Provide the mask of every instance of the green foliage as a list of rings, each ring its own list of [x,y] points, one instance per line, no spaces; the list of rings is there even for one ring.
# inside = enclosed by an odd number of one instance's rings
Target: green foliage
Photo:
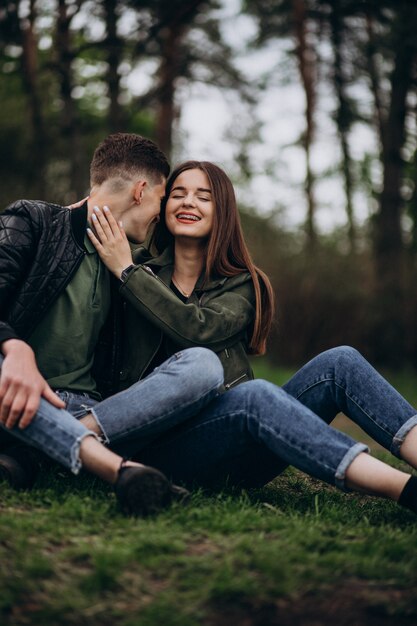
[[[344,232],[335,232],[330,235],[319,237],[314,251],[305,248],[303,234],[287,232],[280,223],[278,215],[262,218],[242,211],[242,224],[250,250],[256,262],[269,276],[275,293],[277,313],[276,320],[268,343],[267,352],[270,361],[281,366],[299,366],[320,352],[338,345],[351,345],[363,353],[367,359],[381,367],[390,365],[389,355],[378,352],[378,333],[390,333],[390,324],[379,324],[384,314],[384,305],[376,298],[377,284],[372,254],[366,245],[367,234],[365,229],[357,231],[359,248],[355,254],[346,251],[346,238]],[[413,259],[407,258],[407,276],[404,282],[405,296],[404,307],[397,303],[397,317],[403,326],[406,342],[402,348],[402,359],[398,367],[414,370],[417,351],[417,328],[415,323],[417,312],[417,295],[414,286],[415,269]]]
[[[251,97],[251,88],[232,62],[232,52],[224,40],[215,11],[219,8],[216,0],[168,3],[158,1],[138,2],[119,0],[82,1],[58,4],[57,0],[43,3],[36,0],[29,4],[9,3],[0,13],[0,92],[3,114],[0,120],[0,166],[4,175],[0,198],[2,208],[17,197],[46,197],[56,202],[69,203],[88,188],[88,167],[93,148],[110,131],[136,132],[161,141],[161,129],[170,130],[179,111],[179,100],[174,97],[180,82],[183,88],[196,81],[215,83],[223,88],[236,89],[245,100]],[[145,83],[131,94],[133,72]],[[158,113],[169,99],[172,106],[171,118],[165,105],[165,120]],[[171,145],[161,145],[169,154]]]
[[[176,2],[119,0],[66,2],[66,17],[58,23],[57,0],[27,3],[8,2],[0,12],[0,170],[2,174],[0,210],[18,197],[40,197],[65,204],[83,197],[88,188],[88,165],[95,146],[112,129],[131,131],[155,138],[163,119],[157,115],[168,84],[163,68],[170,73],[172,120],[165,120],[165,131],[178,116],[182,95],[196,82],[227,90],[251,105],[249,117],[234,117],[227,139],[239,145],[231,171],[237,172],[236,180],[247,182],[264,163],[252,163],[251,152],[262,130],[255,112],[259,90],[278,82],[259,67],[259,80],[249,81],[234,55],[238,52],[225,40],[219,1]],[[285,231],[279,222],[280,212],[263,220],[245,213],[244,225],[256,261],[271,277],[278,301],[277,325],[270,342],[270,356],[275,362],[297,364],[327,347],[348,342],[361,350],[369,359],[387,363],[396,351],[402,364],[415,364],[417,351],[415,269],[417,231],[415,141],[412,104],[416,81],[414,76],[403,88],[408,93],[404,143],[401,157],[393,160],[403,170],[398,179],[397,200],[391,204],[401,219],[403,200],[409,214],[401,222],[398,240],[410,251],[403,264],[385,263],[392,268],[390,285],[379,285],[387,272],[376,271],[372,248],[377,231],[385,230],[390,241],[391,228],[382,228],[375,216],[365,228],[355,228],[355,210],[350,212],[351,225],[325,237],[317,236],[315,249],[307,249],[305,236]],[[368,198],[369,214],[377,213],[380,199],[383,136],[397,137],[402,134],[393,125],[398,115],[389,116],[391,95],[400,89],[389,87],[393,68],[402,45],[401,33],[406,32],[407,50],[415,51],[415,14],[411,3],[404,1],[307,0],[304,26],[309,40],[328,53],[318,55],[320,85],[330,90],[328,117],[337,132],[349,140],[355,125],[363,125],[380,139],[381,155],[370,146],[365,156],[350,155],[351,165],[336,159],[333,166],[319,176],[335,177],[339,171],[350,171],[351,195],[358,190]],[[295,72],[294,3],[284,0],[245,1],[241,7],[257,27],[252,43],[262,47],[278,39],[289,53],[278,71],[280,84],[298,81]],[[280,177],[284,162],[282,155],[273,154],[266,175]],[[131,94],[133,72],[143,84]],[[391,291],[400,284],[403,303]],[[334,40],[334,17],[337,21],[338,45]],[[175,59],[167,52],[174,39]],[[391,329],[398,327],[398,342]],[[335,97],[337,85],[343,100]],[[385,320],[390,302],[390,320]]]

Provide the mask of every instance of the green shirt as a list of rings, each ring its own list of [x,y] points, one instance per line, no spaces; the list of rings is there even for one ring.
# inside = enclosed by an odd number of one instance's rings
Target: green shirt
[[[86,254],[74,276],[66,288],[47,312],[28,340],[35,353],[39,370],[52,388],[85,392],[97,397],[96,386],[91,374],[95,348],[100,331],[108,314],[110,303],[110,289],[109,274],[86,234],[84,242]]]

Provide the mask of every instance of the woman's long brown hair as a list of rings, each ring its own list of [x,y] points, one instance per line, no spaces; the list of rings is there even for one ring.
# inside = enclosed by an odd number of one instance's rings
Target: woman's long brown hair
[[[166,227],[165,214],[166,204],[175,180],[182,172],[193,169],[198,169],[205,173],[210,183],[214,208],[213,227],[207,243],[205,273],[206,278],[214,276],[233,276],[246,271],[250,273],[254,285],[256,306],[252,337],[249,346],[250,354],[264,354],[266,349],[266,342],[272,323],[274,312],[274,296],[271,284],[265,273],[255,266],[244,239],[233,186],[225,172],[215,164],[205,161],[187,161],[175,168],[168,179],[165,198],[161,207],[161,218],[155,229],[152,242],[160,253],[169,245],[173,243],[174,237]]]

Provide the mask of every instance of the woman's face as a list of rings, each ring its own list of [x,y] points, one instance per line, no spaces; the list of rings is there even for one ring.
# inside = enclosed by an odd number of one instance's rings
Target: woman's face
[[[195,239],[207,239],[211,231],[213,223],[214,207],[210,185],[206,174],[198,169],[191,169],[183,172],[175,179],[166,204],[166,224],[169,231],[175,238],[182,237],[189,237]]]

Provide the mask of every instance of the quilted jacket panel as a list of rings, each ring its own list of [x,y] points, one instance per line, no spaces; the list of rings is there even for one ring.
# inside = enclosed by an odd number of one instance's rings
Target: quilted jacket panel
[[[39,201],[19,200],[8,207],[0,216],[0,342],[12,338],[26,339],[30,334],[44,313],[67,285],[82,260],[84,254],[83,243],[87,216],[86,206],[71,210],[60,206]]]

